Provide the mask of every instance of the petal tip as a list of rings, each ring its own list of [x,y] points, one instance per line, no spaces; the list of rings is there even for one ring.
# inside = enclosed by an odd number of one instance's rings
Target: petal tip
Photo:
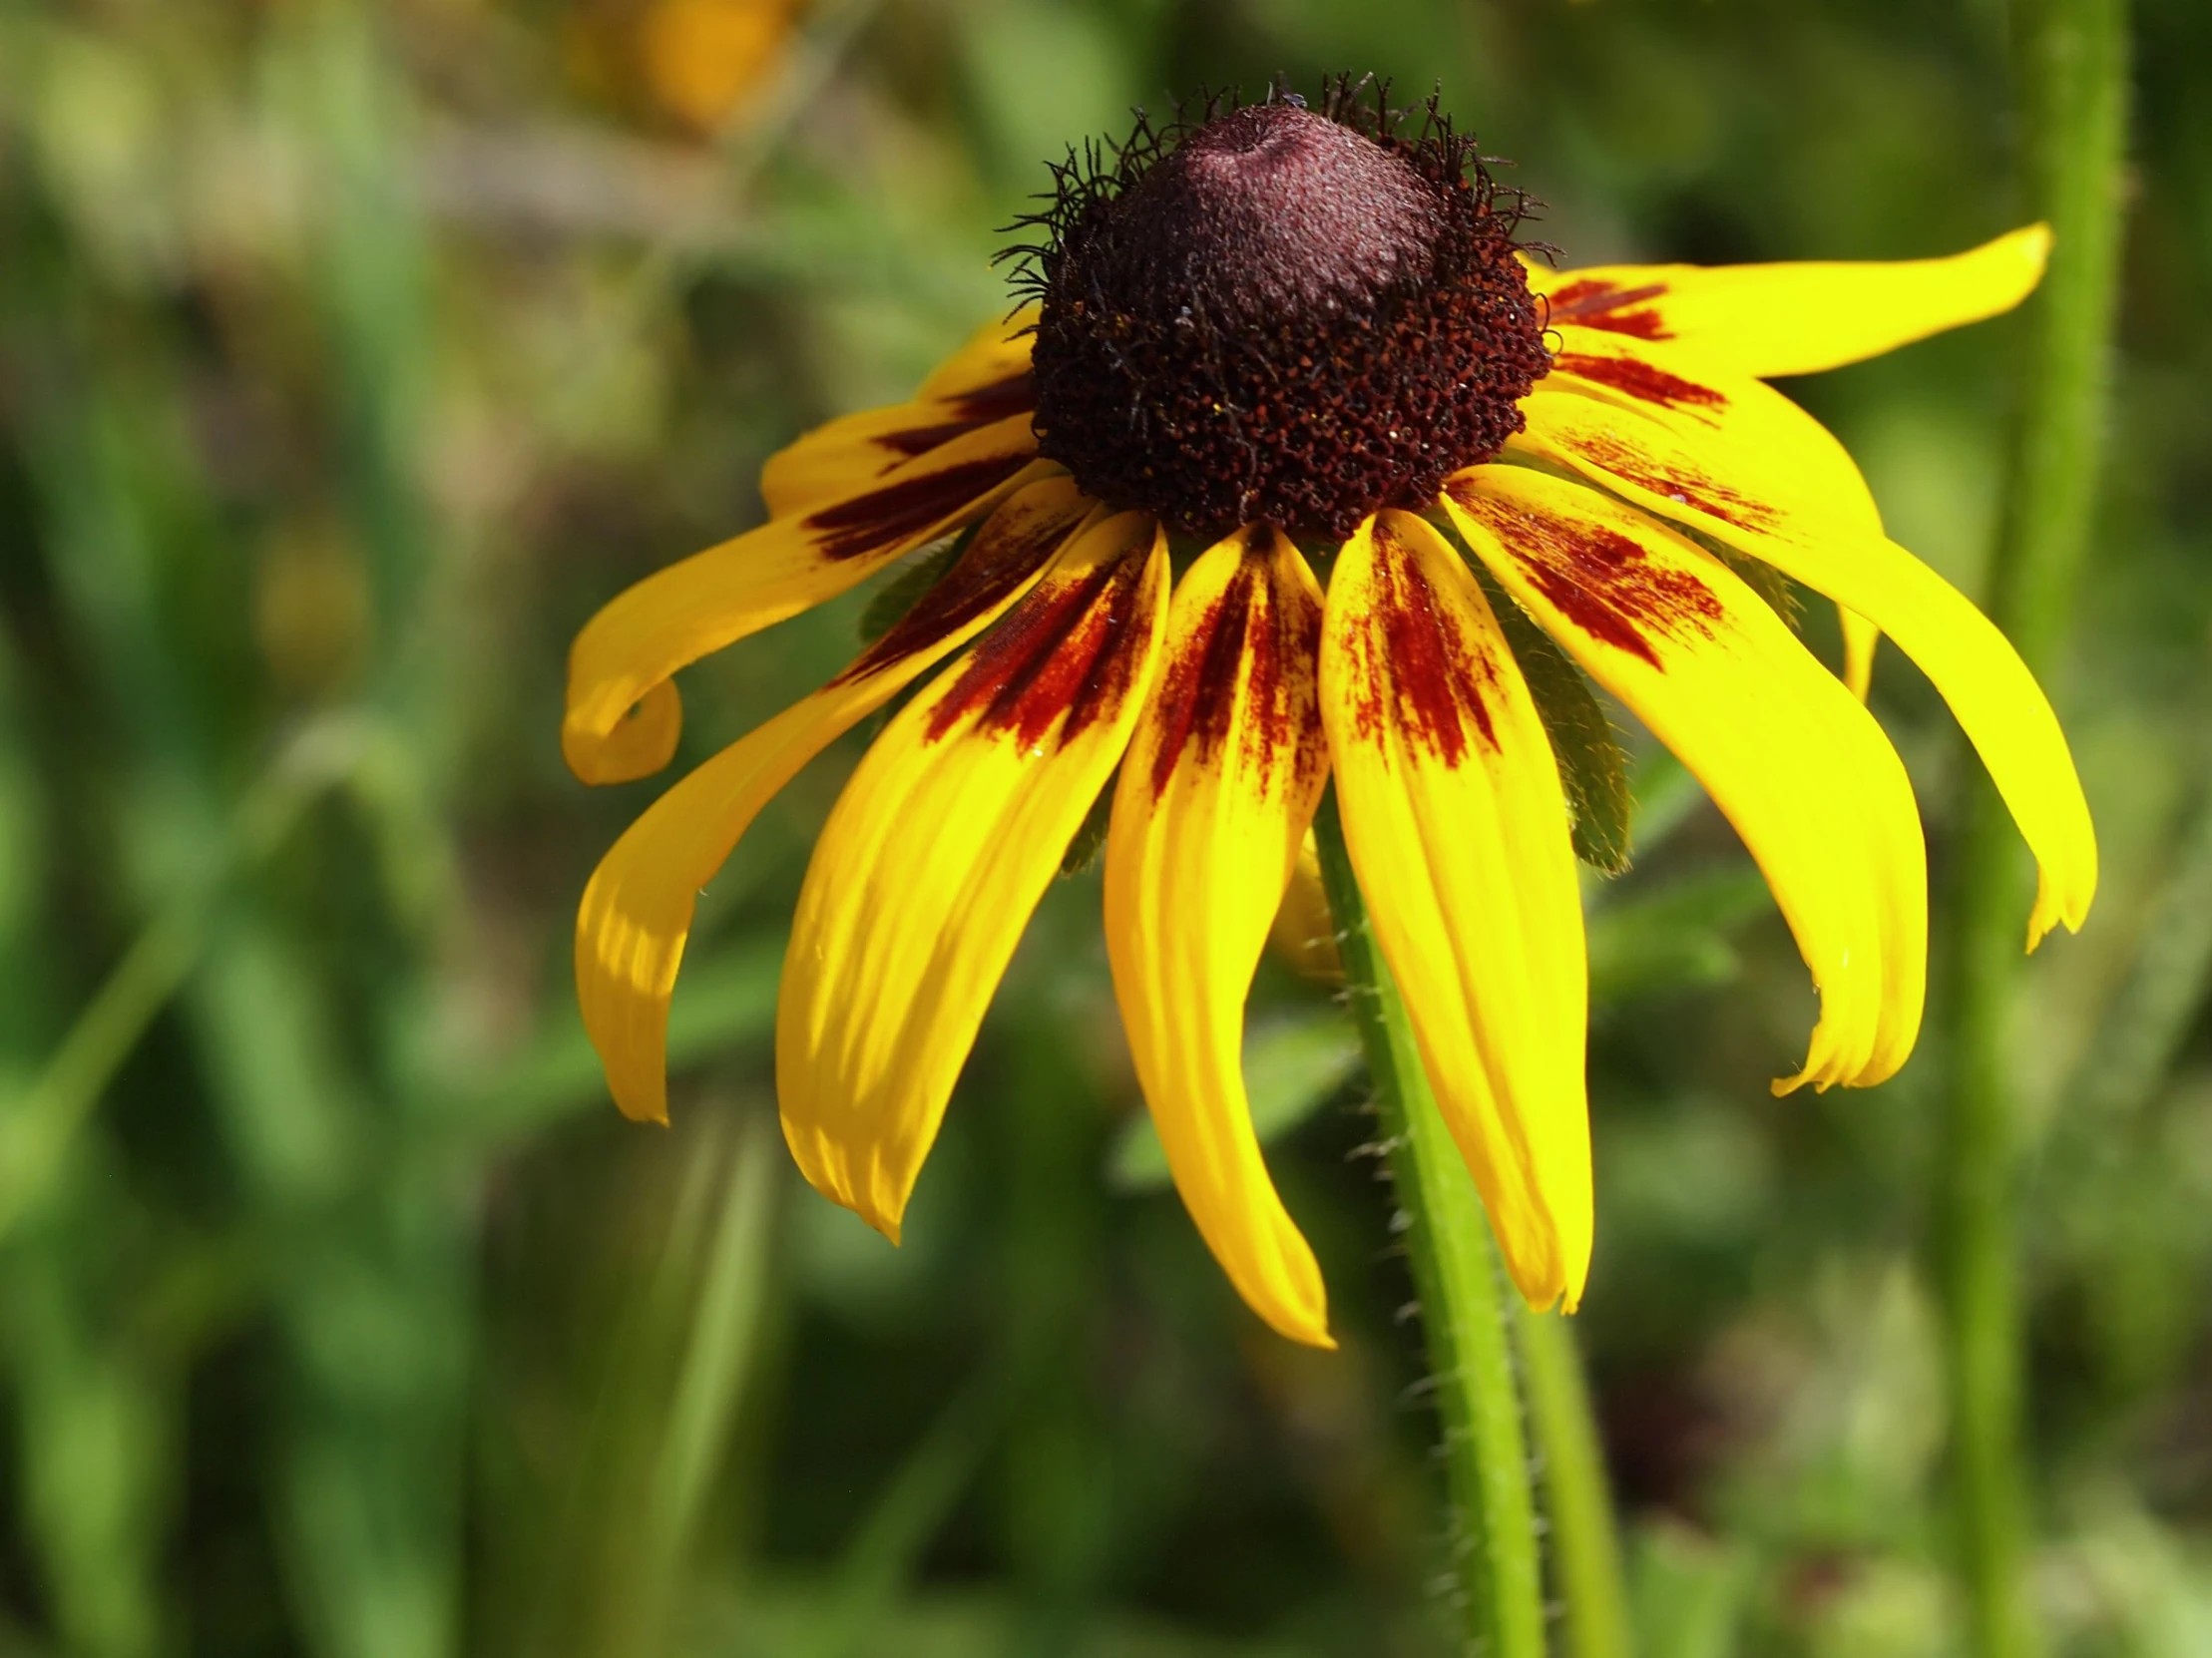
[[[611,1091],[618,1109],[630,1121],[666,1128],[669,1124],[664,1081],[649,1086],[641,1084],[612,1086]]]
[[[627,782],[658,772],[672,759],[681,730],[681,698],[672,682],[664,680],[648,687],[608,730],[599,730],[585,698],[575,698],[564,721],[561,740],[564,758],[579,781],[595,786]]]

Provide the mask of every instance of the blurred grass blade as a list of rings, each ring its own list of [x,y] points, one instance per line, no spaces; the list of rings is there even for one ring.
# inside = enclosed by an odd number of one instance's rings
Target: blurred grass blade
[[[116,1072],[208,947],[222,890],[230,879],[275,851],[308,805],[350,772],[361,749],[362,726],[347,717],[312,722],[298,733],[246,796],[205,874],[169,899],[91,1000],[30,1089],[0,1115],[0,1239],[4,1239],[49,1187],[70,1145]]]
[[[771,1112],[748,1111],[736,1134],[736,1145],[719,1174],[719,1208],[705,1242],[705,1265],[689,1318],[688,1338],[668,1409],[644,1524],[653,1568],[680,1575],[698,1524],[704,1493],[721,1466],[731,1420],[756,1361],[769,1276],[775,1184],[783,1155],[781,1136]],[[702,1166],[714,1170],[717,1159],[708,1158]]]
[[[856,1658],[881,1649],[879,1637],[926,1551],[968,1486],[1003,1417],[1010,1388],[1002,1365],[981,1372],[955,1398],[883,1489],[848,1545],[824,1600],[813,1639],[799,1643],[803,1658]]]

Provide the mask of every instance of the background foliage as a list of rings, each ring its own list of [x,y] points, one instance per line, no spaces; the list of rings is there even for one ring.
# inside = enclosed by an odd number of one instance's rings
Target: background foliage
[[[802,1187],[777,1141],[765,1044],[787,909],[853,743],[790,788],[713,887],[675,1009],[675,1127],[655,1133],[614,1116],[575,1018],[566,968],[573,902],[595,859],[659,784],[586,792],[559,763],[562,654],[577,623],[629,580],[756,520],[758,462],[811,421],[896,395],[1004,298],[988,255],[1051,157],[1180,89],[1369,67],[1446,101],[1549,207],[1542,231],[1572,260],[1910,256],[1967,246],[2017,217],[2002,7],[1989,0],[0,0],[0,1650],[103,1658],[519,1654],[1419,1655],[1437,1652],[1430,1420],[1341,1011],[1280,962],[1255,993],[1255,1077],[1283,1124],[1273,1164],[1324,1262],[1344,1352],[1320,1357],[1272,1339],[1234,1301],[1127,1125],[1138,1108],[1109,999],[1092,873],[1055,889],[987,1026],[897,1252]],[[1804,971],[1730,834],[1675,773],[1647,762],[1635,870],[1592,889],[1600,1241],[1581,1337],[1626,1520],[1638,1641],[1647,1656],[1944,1654],[1959,1634],[1941,1495],[1945,1423],[1924,1254],[1940,1006],[1915,1065],[1880,1091],[1768,1099],[1812,1022]],[[2112,481],[2060,698],[2098,815],[2108,877],[2091,929],[2039,956],[2017,1037],[2038,1123],[2029,1205],[2038,1608],[2062,1653],[2212,1651],[2212,1050],[2199,1015],[2212,948],[2210,446],[2212,442],[2212,15],[2196,0],[2138,0],[2137,177]],[[2014,338],[2000,321],[1792,388],[1861,456],[1897,537],[1974,592],[1994,524]],[[695,669],[684,755],[695,759],[835,669],[865,593]],[[1875,696],[1920,785],[1940,884],[1965,755],[1934,694],[1890,651]]]

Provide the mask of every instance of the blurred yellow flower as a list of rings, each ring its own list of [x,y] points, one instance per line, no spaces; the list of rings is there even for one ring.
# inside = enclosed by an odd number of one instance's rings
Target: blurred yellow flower
[[[1264,1168],[1239,1071],[1245,998],[1325,786],[1334,782],[1351,859],[1443,1113],[1474,1173],[1510,1271],[1533,1305],[1579,1300],[1593,1228],[1584,1069],[1586,967],[1568,810],[1548,728],[1490,597],[1519,609],[1681,757],[1741,836],[1765,874],[1822,996],[1807,1057],[1778,1087],[1881,1082],[1907,1059],[1921,1024],[1926,970],[1926,857],[1911,783],[1875,719],[1713,547],[1767,563],[1889,633],[1950,701],[2042,866],[2027,942],[2084,918],[2096,883],[2094,834],[2066,744],[2046,699],[2006,641],[1970,602],[1886,536],[1866,485],[1838,442],[1765,379],[1825,370],[2011,307],[2039,278],[2049,237],[2033,226],[1953,258],[1894,263],[1547,270],[1520,255],[1520,207],[1433,110],[1417,135],[1337,88],[1319,110],[1284,97],[1136,137],[1096,170],[1070,165],[1030,256],[1035,305],[980,334],[902,405],[845,416],[772,458],[761,480],[771,522],[648,579],[610,603],[575,641],[564,747],[587,782],[645,776],[674,752],[677,669],[956,534],[975,533],[908,615],[825,687],[703,764],[653,805],[604,859],[582,901],[576,951],[583,1015],[624,1112],[663,1118],[666,1014],[696,896],[770,797],[816,753],[959,651],[873,742],[822,832],[801,893],[781,989],[776,1065],[786,1139],[811,1182],[892,1237],[996,985],[1073,835],[1111,786],[1104,895],[1108,955],[1137,1073],[1186,1206],[1238,1291],[1279,1332],[1329,1344],[1320,1271]]]
[[[591,0],[581,16],[578,42],[592,78],[669,124],[695,137],[710,137],[727,125],[745,99],[766,81],[798,20],[804,0]]]

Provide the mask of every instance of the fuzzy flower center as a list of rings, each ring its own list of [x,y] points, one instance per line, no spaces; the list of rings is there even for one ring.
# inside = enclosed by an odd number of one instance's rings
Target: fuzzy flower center
[[[1034,269],[1043,304],[1034,353],[1041,452],[1069,467],[1084,490],[1117,508],[1151,511],[1181,531],[1210,538],[1257,521],[1312,540],[1340,540],[1380,506],[1426,507],[1446,474],[1488,458],[1523,424],[1516,404],[1548,367],[1540,316],[1516,253],[1519,199],[1500,200],[1469,145],[1435,120],[1418,140],[1397,137],[1391,119],[1355,110],[1340,88],[1319,111],[1291,101],[1244,107],[1156,139],[1141,132],[1110,172],[1065,175]]]

